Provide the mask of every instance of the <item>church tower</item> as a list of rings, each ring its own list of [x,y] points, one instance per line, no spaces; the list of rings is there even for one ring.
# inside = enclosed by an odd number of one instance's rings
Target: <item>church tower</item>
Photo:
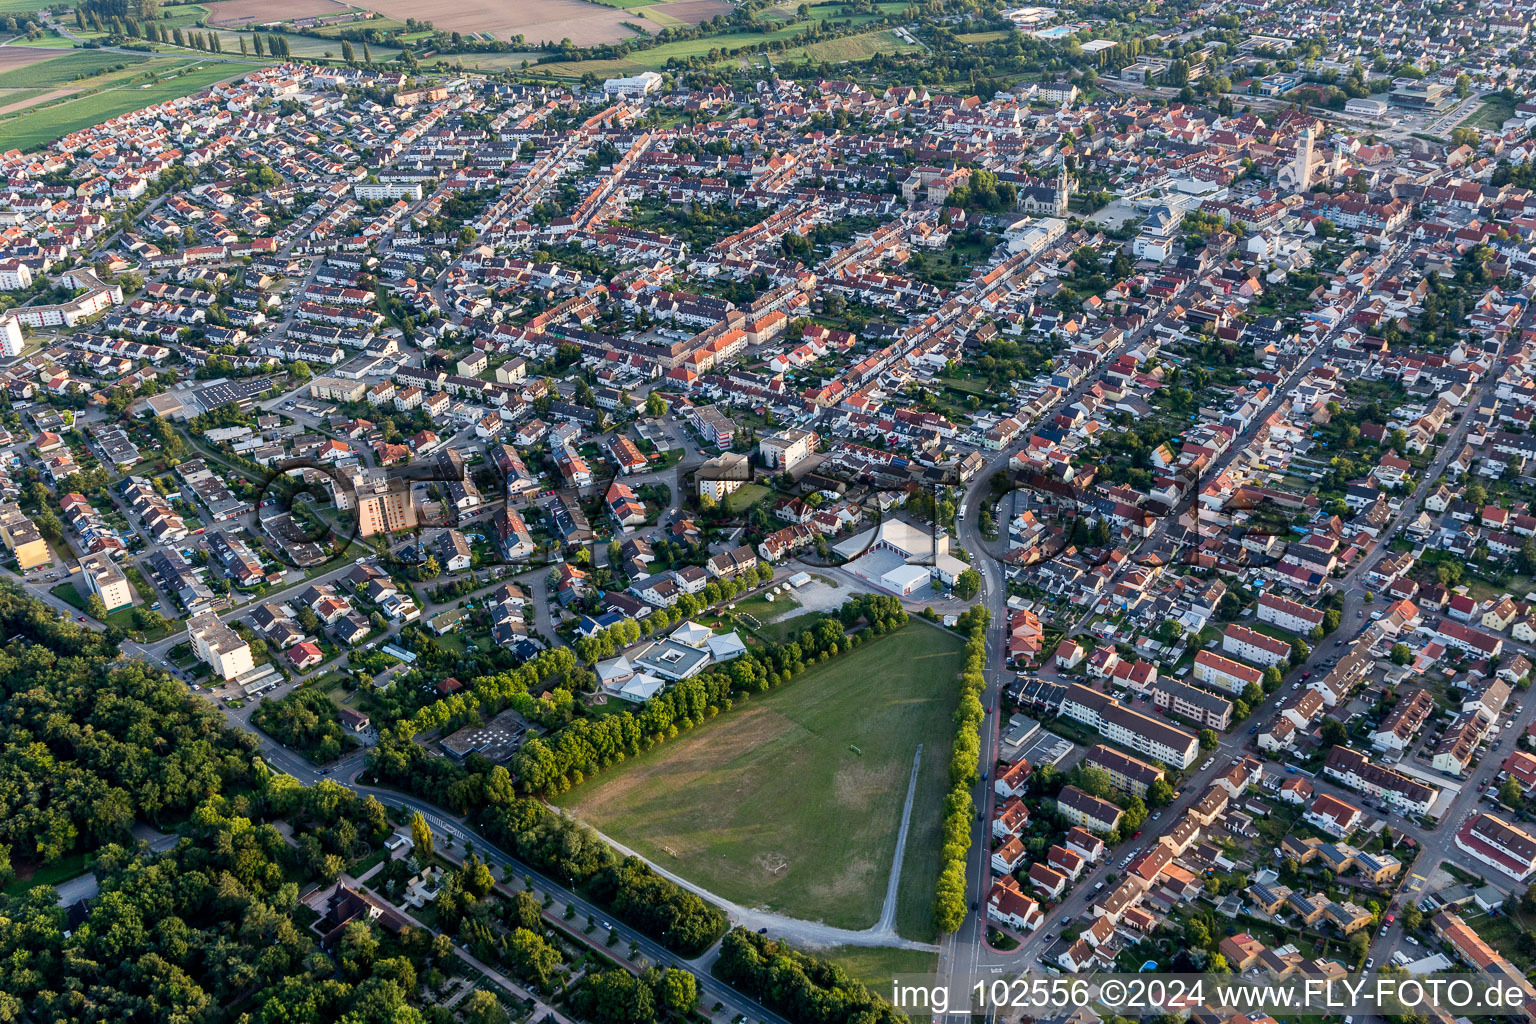
[[[1313,136],[1311,126],[1302,131],[1298,141],[1293,174],[1296,190],[1301,191],[1307,191],[1311,184],[1313,149]]]

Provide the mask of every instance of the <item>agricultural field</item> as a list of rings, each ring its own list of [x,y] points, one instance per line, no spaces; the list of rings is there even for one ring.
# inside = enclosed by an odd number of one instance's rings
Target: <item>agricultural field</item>
[[[62,47],[57,53],[45,49],[19,46],[0,47],[0,78],[6,73],[18,70],[56,57],[68,52],[69,47]]]
[[[751,49],[766,43],[786,40],[804,31],[806,22],[791,22],[758,32],[735,33],[663,44],[619,59],[558,62],[541,65],[540,69],[558,77],[578,78],[590,72],[601,78],[629,75],[646,70],[663,70],[669,60],[708,59],[713,50],[717,60],[736,60],[726,55],[732,50]],[[884,32],[873,32],[816,43],[797,52],[812,51],[817,59],[836,60],[862,59],[877,52],[907,52],[914,48]],[[847,22],[857,26],[874,21],[890,12],[843,15],[841,5],[822,4],[811,8],[813,20]],[[664,4],[646,9],[646,13],[656,12],[667,13],[684,4]]]
[[[160,81],[111,84],[100,92],[29,110],[0,122],[0,147],[26,150],[39,147],[62,136],[130,111],[197,92],[219,82],[248,73],[251,67],[235,63],[155,59],[153,68],[139,67],[119,74],[130,79],[147,70],[156,71]],[[81,82],[82,87],[94,87],[98,80]]]
[[[204,5],[208,13],[208,23],[213,26],[234,28],[255,24],[268,24],[305,18],[322,18],[346,13],[358,9],[340,0],[219,0]]]
[[[70,50],[46,51],[5,47],[0,49],[0,88],[50,88],[62,86],[88,87],[89,79],[84,77],[118,65],[140,65],[150,58],[91,50]],[[33,59],[24,60],[16,55],[21,54]]]
[[[583,46],[615,41],[635,35],[621,23],[638,19],[635,13],[582,0],[529,0],[514,5],[492,0],[370,0],[369,7],[387,16],[403,20],[408,17],[430,22],[439,30],[466,33],[489,33],[497,40],[509,40],[521,35],[531,42],[557,42],[568,37],[574,45]]]
[[[564,795],[557,802],[610,836],[727,899],[849,929],[870,927],[878,919],[889,875],[914,753],[920,743],[924,749],[900,886],[897,929],[913,939],[932,939],[930,905],[937,868],[939,816],[947,779],[962,643],[957,636],[914,620],[899,631],[810,669],[797,679],[738,707]]]
[[[447,54],[433,60],[424,62],[424,65],[446,65],[491,72],[497,72],[520,69],[525,60],[531,67],[543,55],[536,51],[508,53],[461,53]]]

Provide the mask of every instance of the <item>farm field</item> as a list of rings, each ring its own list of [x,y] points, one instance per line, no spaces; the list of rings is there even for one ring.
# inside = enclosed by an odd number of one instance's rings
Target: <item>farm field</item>
[[[508,53],[458,53],[448,54],[423,64],[447,65],[493,72],[520,69],[523,62],[527,61],[531,68],[543,54],[535,51]]]
[[[148,58],[99,51],[79,50],[48,51],[17,48],[16,52],[28,55],[41,54],[37,59],[8,63],[16,58],[11,55],[12,47],[0,48],[5,59],[0,59],[0,88],[44,88],[64,86],[88,87],[88,81],[80,76],[100,72],[118,65],[136,65],[144,63]]]
[[[797,22],[758,32],[738,33],[667,43],[617,59],[551,63],[539,66],[554,76],[578,78],[590,72],[601,78],[633,74],[645,70],[663,70],[669,60],[707,59],[711,51],[716,51],[721,59],[735,59],[728,56],[729,51],[754,48],[765,43],[788,39],[805,30],[807,23]],[[850,16],[841,16],[841,6],[818,5],[813,11],[813,18],[819,21],[849,22],[856,26],[876,20],[884,14],[866,13]],[[844,46],[852,54],[868,47],[867,57],[878,50],[894,50],[900,42],[891,37],[890,47],[869,47],[868,41],[847,48],[848,39],[825,40],[805,48],[818,52],[817,47],[828,47],[829,54]],[[665,4],[648,10],[666,12],[676,5]],[[855,56],[828,57],[828,60],[859,59]],[[880,36],[886,33],[866,33],[871,36]]]
[[[370,0],[369,7],[385,15],[403,20],[408,17],[431,22],[438,30],[481,33],[490,32],[497,40],[510,40],[520,34],[531,42],[558,42],[566,38],[578,46],[614,41],[635,35],[621,23],[636,20],[636,15],[621,9],[578,0],[535,0],[509,5],[495,0],[464,0],[460,2],[445,0]]]
[[[0,115],[21,109],[40,101],[51,93],[55,95],[66,95],[72,90],[16,89],[5,89],[0,91]]]
[[[70,51],[67,44],[56,52],[41,48],[22,46],[10,46],[0,47],[0,73],[9,72],[60,56]]]
[[[962,640],[915,619],[899,631],[810,669],[797,679],[738,707],[564,795],[557,802],[619,841],[727,899],[841,927],[866,928],[877,922],[887,882],[914,752],[920,743],[924,750],[902,876],[897,928],[914,939],[931,938],[930,903],[937,866],[939,815],[947,778]]]
[[[114,85],[98,93],[27,111],[0,123],[0,147],[26,150],[38,147],[69,133],[139,108],[197,92],[215,83],[247,73],[252,69],[248,65],[194,61],[161,61],[168,66],[152,68],[162,76],[156,83]],[[92,87],[93,81],[81,82],[82,87]],[[134,73],[152,69],[136,68]]]
[[[220,0],[204,5],[208,13],[208,24],[220,27],[239,27],[251,24],[266,24],[303,18],[333,16],[357,9],[351,5],[337,0]]]

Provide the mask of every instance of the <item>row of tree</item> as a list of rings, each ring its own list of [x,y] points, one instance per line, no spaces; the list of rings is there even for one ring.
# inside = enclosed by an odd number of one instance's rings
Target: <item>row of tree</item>
[[[954,932],[963,922],[966,911],[965,863],[970,849],[974,808],[971,791],[976,781],[980,754],[980,729],[986,715],[981,699],[985,689],[985,635],[991,615],[984,606],[975,606],[967,612],[965,625],[970,637],[966,645],[965,662],[959,678],[960,700],[954,715],[956,732],[949,773],[951,788],[944,800],[940,865],[933,906],[934,922],[942,933]]]

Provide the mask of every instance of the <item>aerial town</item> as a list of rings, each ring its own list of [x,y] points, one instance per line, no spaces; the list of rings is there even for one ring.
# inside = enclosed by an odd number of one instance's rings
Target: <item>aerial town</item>
[[[1158,973],[1296,980],[1457,972],[1518,987],[1536,1012],[1536,584],[1536,87],[1529,3],[1005,5],[537,0],[528,10],[368,7],[328,0],[6,3],[0,17],[0,944],[0,1020],[21,1021],[896,1024],[892,979],[924,975],[963,993],[978,979]],[[1169,1004],[1138,1010],[951,1007],[933,1019],[1279,1024],[1240,1006]],[[1465,1022],[1440,1006],[1405,1015],[1303,1013],[1335,1024]]]

